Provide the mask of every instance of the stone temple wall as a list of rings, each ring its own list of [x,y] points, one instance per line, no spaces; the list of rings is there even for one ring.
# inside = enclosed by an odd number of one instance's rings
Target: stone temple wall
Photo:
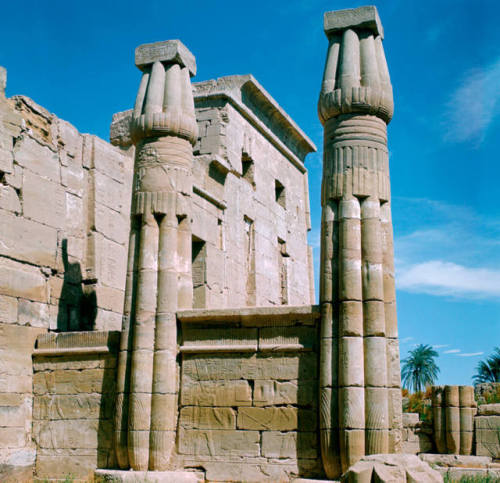
[[[287,481],[292,475],[322,476],[319,452],[317,388],[319,307],[314,306],[282,308],[179,312],[178,316],[182,329],[182,343],[180,350],[182,355],[178,429],[178,458],[186,469],[203,468],[209,481]]]
[[[33,356],[33,439],[37,449],[34,473],[40,478],[64,478],[70,475],[74,477],[91,479],[94,468],[114,466],[114,454],[111,442],[113,418],[115,403],[116,355],[119,339],[119,331],[95,331],[89,332],[54,334],[44,334],[39,337]]]
[[[0,67],[0,350],[0,476],[4,468],[30,468],[36,459],[33,432],[32,354],[37,336],[48,331],[115,331],[121,329],[134,157],[134,149],[128,140],[126,112],[116,116],[111,131],[113,146],[95,136],[81,133],[25,96],[5,97],[6,71]],[[310,304],[314,297],[312,250],[307,245],[307,232],[310,228],[305,154],[316,148],[278,105],[251,76],[233,76],[201,84],[195,91],[200,136],[195,147],[194,177],[193,258],[194,307],[205,308]],[[50,456],[49,448],[43,448],[44,436],[35,435],[36,444]],[[64,359],[56,359],[53,371]]]
[[[310,229],[310,216],[307,171],[304,165],[305,155],[317,148],[255,79],[251,75],[239,76],[235,75],[193,84],[199,136],[194,148],[193,179],[193,242],[194,308],[223,308],[232,307],[311,304],[315,301],[312,249],[307,242],[307,234]],[[128,134],[132,110],[115,114],[111,128],[111,143],[128,149],[132,142]]]
[[[319,456],[317,387],[319,307],[315,306],[210,310],[189,310],[178,313],[180,355],[179,373],[180,385],[179,403],[176,413],[177,444],[172,466],[178,469],[203,471],[209,481],[245,480],[252,481],[287,481],[293,475],[321,477],[323,473]],[[38,336],[33,358],[34,375],[33,436],[37,448],[35,474],[37,478],[63,478],[69,474],[78,479],[88,478],[95,468],[113,468],[115,464],[111,443],[115,388],[118,332],[59,333]]]
[[[32,352],[37,335],[48,330],[78,330],[83,328],[120,329],[123,300],[123,285],[128,232],[129,190],[123,188],[131,184],[132,158],[123,151],[94,136],[82,135],[70,124],[49,113],[26,97],[18,96],[6,99],[4,95],[6,72],[0,69],[0,320],[0,475],[2,465],[22,467],[33,461],[34,451],[31,435],[32,391]]]

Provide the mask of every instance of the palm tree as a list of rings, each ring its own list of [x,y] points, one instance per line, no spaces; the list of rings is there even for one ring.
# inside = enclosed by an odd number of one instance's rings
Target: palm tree
[[[493,382],[500,382],[500,347],[496,347],[491,355],[485,360],[479,362],[476,368],[476,373],[473,377],[474,384]]]
[[[409,390],[419,393],[427,386],[434,383],[440,370],[436,364],[434,359],[438,357],[438,353],[429,345],[420,344],[414,349],[410,351],[408,357],[403,360],[402,375],[403,386]]]

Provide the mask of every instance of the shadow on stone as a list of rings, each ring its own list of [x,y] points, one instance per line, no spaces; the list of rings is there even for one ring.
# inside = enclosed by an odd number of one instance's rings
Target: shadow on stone
[[[91,280],[83,279],[81,267],[79,262],[72,263],[69,260],[67,248],[67,239],[63,239],[61,246],[64,269],[64,279],[59,301],[59,307],[57,321],[57,331],[61,332],[76,331],[89,331],[94,329],[97,313],[97,299],[95,289],[95,280]]]

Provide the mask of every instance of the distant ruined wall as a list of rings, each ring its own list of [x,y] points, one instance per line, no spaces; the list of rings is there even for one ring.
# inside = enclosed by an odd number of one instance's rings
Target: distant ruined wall
[[[31,438],[32,388],[32,352],[37,335],[48,330],[120,329],[128,231],[129,195],[133,160],[123,151],[94,136],[80,134],[73,126],[51,114],[26,97],[18,96],[6,99],[4,93],[6,71],[0,69],[0,317],[0,476],[3,466],[29,467],[35,457]]]

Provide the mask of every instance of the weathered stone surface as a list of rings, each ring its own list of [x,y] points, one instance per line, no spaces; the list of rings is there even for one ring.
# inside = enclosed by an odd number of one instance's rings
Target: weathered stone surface
[[[181,397],[181,404],[187,406],[191,405],[200,406],[252,406],[252,391],[248,381],[236,380],[234,381],[213,381],[191,382],[186,381],[183,383]]]
[[[56,420],[52,421],[35,421],[33,427],[33,436],[39,448],[62,449],[78,448],[87,449],[108,448],[110,444],[112,425],[108,421],[100,422],[97,420]]]
[[[12,258],[44,266],[55,267],[55,261],[57,242],[57,232],[55,228],[44,225],[38,222],[15,216],[4,211],[0,211],[0,222],[1,226],[8,226],[10,229],[2,231],[2,242],[0,245],[0,255],[5,255]],[[13,280],[12,296],[15,292],[16,281]],[[0,263],[4,263],[8,265],[9,261],[0,260]],[[8,288],[4,288],[8,295]]]
[[[188,68],[191,75],[192,76],[196,75],[196,63],[195,58],[182,42],[178,40],[170,40],[162,42],[157,42],[149,44],[143,44],[136,48],[135,55],[135,63],[138,68],[143,68],[158,61],[168,63],[177,63]]]
[[[205,480],[202,473],[191,471],[133,471],[107,470],[99,469],[94,472],[94,483],[142,483],[146,482],[155,483],[203,483]]]
[[[447,467],[479,468],[487,467],[491,462],[491,458],[482,456],[451,455],[429,454],[422,454],[418,457],[432,466]]]
[[[74,370],[61,368],[48,372],[36,372],[33,377],[33,390],[35,394],[56,394],[60,395],[69,394],[89,393],[110,392],[114,391],[113,384],[113,373],[109,373],[105,369],[91,368],[83,371],[78,369]],[[85,367],[83,362],[81,368]]]
[[[331,34],[338,31],[341,31],[347,28],[366,29],[372,30],[374,34],[383,36],[383,28],[376,8],[372,6],[367,6],[354,9],[339,10],[332,12],[326,12],[324,18],[324,29],[327,34]]]
[[[414,455],[396,454],[382,454],[366,456],[349,468],[347,472],[342,475],[341,482],[369,482],[374,481],[387,483],[396,481],[423,482],[434,482],[438,483],[443,481],[441,475],[427,464]]]
[[[179,437],[179,451],[181,454],[194,455],[206,455],[215,456],[219,455],[236,456],[258,456],[260,453],[260,433],[256,431],[206,430],[180,430]]]
[[[500,416],[477,416],[475,419],[475,454],[479,456],[488,456],[494,458],[500,458],[500,440],[499,436],[500,420]]]
[[[17,321],[18,302],[17,298],[13,297],[6,296],[0,295],[0,323],[13,323]]]
[[[316,391],[312,382],[292,381],[278,381],[256,380],[254,384],[253,400],[254,406],[266,406],[287,404],[304,405],[310,405],[315,403],[315,399]]]
[[[234,410],[230,408],[214,408],[206,407],[193,406],[182,408],[180,412],[179,421],[180,426],[186,429],[211,429],[215,430],[220,429],[236,429],[236,415]]]
[[[111,410],[114,403],[113,397],[106,397],[99,394],[85,394],[57,395],[48,395],[35,397],[33,407],[33,418],[37,420],[89,419],[110,418],[112,414]]]
[[[40,143],[29,136],[24,136],[16,144],[14,152],[14,159],[19,165],[42,177],[56,182],[60,182],[60,169],[59,160],[56,152],[47,146]]]
[[[482,404],[478,406],[478,415],[481,416],[488,416],[499,415],[500,417],[500,403],[493,403],[491,404]]]
[[[115,146],[128,147],[132,145],[132,140],[130,134],[130,125],[132,118],[132,110],[128,110],[121,112],[115,113],[112,118],[110,129],[110,143]]]
[[[290,431],[299,429],[304,430],[310,430],[316,427],[316,415],[311,411],[288,407],[277,407],[259,408],[243,407],[238,409],[237,427],[240,429]]]
[[[262,447],[261,452],[263,456],[270,458],[288,458],[295,459],[299,453],[301,458],[317,458],[317,434],[314,432],[291,432],[265,431],[262,434]]]
[[[316,372],[316,355],[309,353],[304,353],[299,355],[284,355],[279,358],[265,355],[240,355],[228,354],[224,356],[209,355],[203,356],[196,355],[185,357],[183,363],[183,374],[194,380],[216,380],[245,379],[310,380],[315,378]]]

